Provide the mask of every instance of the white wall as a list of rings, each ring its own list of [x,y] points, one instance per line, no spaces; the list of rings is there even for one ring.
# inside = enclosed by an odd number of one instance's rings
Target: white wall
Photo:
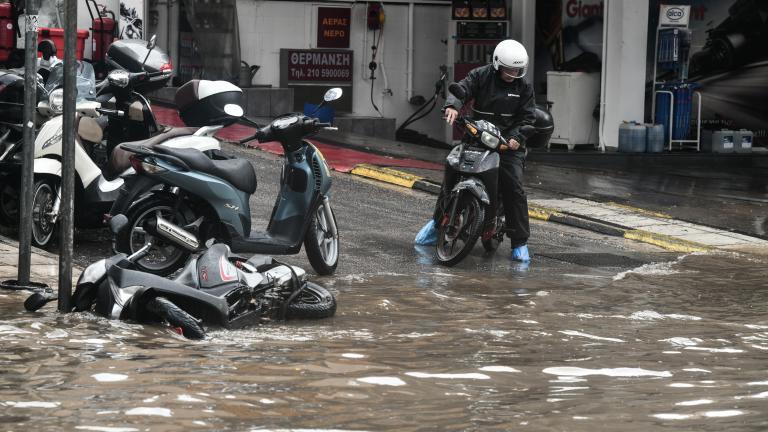
[[[371,84],[368,64],[371,60],[372,32],[366,29],[367,4],[331,3],[316,4],[296,2],[237,0],[242,60],[250,64],[262,65],[254,80],[254,84],[268,84],[280,86],[280,69],[279,56],[280,48],[308,49],[316,46],[316,9],[319,5],[326,7],[337,5],[352,8],[351,17],[350,49],[354,51],[353,88],[353,111],[356,115],[379,116],[371,104]],[[375,59],[379,64],[373,86],[373,99],[384,117],[395,118],[398,126],[418,108],[409,104],[406,96],[408,65],[408,4],[385,4],[384,9],[386,16],[382,39]],[[446,45],[441,41],[447,39],[450,5],[416,5],[414,11],[414,47],[413,84],[414,94],[419,94],[428,99],[434,92],[434,83],[439,76],[438,66],[445,63],[447,55]],[[439,99],[437,108],[428,116],[408,127],[439,139],[442,135],[439,109],[443,101]]]
[[[648,0],[634,0],[630,1],[614,0],[605,0],[607,29],[604,52],[602,105],[603,121],[600,132],[601,145],[618,148],[618,131],[621,121],[636,121],[642,123],[644,118],[646,56],[649,4]]]

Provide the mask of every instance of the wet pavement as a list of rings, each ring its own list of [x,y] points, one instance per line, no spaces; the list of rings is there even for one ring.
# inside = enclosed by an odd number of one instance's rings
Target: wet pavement
[[[86,313],[59,315],[49,308],[33,315],[19,311],[22,293],[0,293],[0,336],[3,340],[3,382],[0,386],[1,421],[7,430],[179,431],[206,430],[420,431],[424,430],[637,431],[686,430],[709,431],[762,431],[768,427],[768,385],[764,365],[768,357],[768,324],[764,312],[768,294],[758,286],[766,280],[766,262],[746,262],[737,255],[693,254],[635,267],[631,261],[602,261],[603,266],[586,266],[541,256],[527,269],[499,256],[456,269],[444,269],[425,263],[418,274],[397,271],[385,262],[378,273],[346,273],[321,280],[337,294],[340,306],[335,318],[318,321],[297,321],[236,331],[215,331],[203,343],[184,340],[169,330],[103,319]]]
[[[0,338],[3,342],[0,428],[7,430],[175,431],[208,430],[419,431],[423,430],[638,431],[762,431],[768,429],[768,379],[764,366],[768,356],[768,285],[768,257],[730,252],[671,253],[653,245],[560,224],[532,220],[532,264],[511,262],[507,242],[494,254],[485,254],[479,247],[455,269],[436,266],[431,248],[413,248],[412,237],[431,213],[434,195],[343,174],[336,174],[331,196],[341,232],[341,259],[336,276],[312,279],[331,289],[338,297],[338,313],[333,319],[279,323],[238,331],[215,330],[203,343],[184,340],[168,328],[106,320],[87,313],[60,315],[52,304],[31,315],[20,306],[28,293],[0,291]],[[259,174],[259,191],[251,199],[255,227],[265,227],[277,192],[281,160],[272,154],[230,148],[251,160]],[[103,231],[79,231],[76,261],[82,266],[109,253],[108,233]],[[574,195],[536,187],[536,182],[562,175],[556,170],[537,177],[531,165],[528,178],[533,199],[570,199]],[[15,277],[13,260],[0,261],[0,279]],[[304,253],[282,258],[289,263],[310,269]],[[35,270],[51,269],[56,257],[44,253]],[[592,190],[602,192],[601,174],[588,173]],[[12,249],[12,242],[1,237],[0,252]]]

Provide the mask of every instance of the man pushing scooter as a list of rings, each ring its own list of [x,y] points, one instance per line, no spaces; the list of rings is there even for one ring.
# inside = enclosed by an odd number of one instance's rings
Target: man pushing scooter
[[[530,234],[527,199],[523,186],[523,174],[527,151],[525,147],[525,135],[520,132],[520,128],[525,125],[533,125],[535,121],[535,100],[533,87],[522,79],[526,73],[529,59],[525,47],[515,40],[508,39],[499,43],[494,50],[491,64],[473,69],[459,83],[467,92],[467,101],[473,98],[472,117],[490,121],[498,126],[508,143],[501,155],[499,183],[506,221],[506,232],[511,241],[512,259],[524,262],[531,261],[527,243]],[[420,230],[415,239],[416,245],[435,245],[437,240],[437,222],[442,207],[440,203],[452,186],[444,179],[433,218]],[[451,94],[444,105],[445,121],[451,125],[456,120],[463,103]]]

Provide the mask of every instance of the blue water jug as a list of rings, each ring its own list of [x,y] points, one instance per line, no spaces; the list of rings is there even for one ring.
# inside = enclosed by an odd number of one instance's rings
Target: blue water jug
[[[646,127],[646,148],[647,152],[652,153],[660,153],[664,151],[665,145],[665,135],[664,126],[660,124],[647,124]]]

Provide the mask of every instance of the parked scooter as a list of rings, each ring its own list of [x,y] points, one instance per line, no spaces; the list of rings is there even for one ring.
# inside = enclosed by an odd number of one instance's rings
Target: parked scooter
[[[107,318],[129,320],[144,323],[163,322],[180,329],[184,336],[191,339],[201,339],[205,337],[204,325],[235,329],[277,319],[327,318],[335,314],[336,300],[332,293],[321,286],[307,281],[305,272],[300,268],[279,263],[269,257],[257,256],[247,259],[231,253],[228,245],[216,244],[201,254],[191,257],[180,274],[173,280],[135,270],[136,263],[151,250],[153,244],[149,243],[130,256],[119,254],[92,264],[85,269],[78,280],[72,301],[74,311],[92,311]],[[36,311],[56,297],[39,291],[24,301],[27,311]],[[110,220],[110,227],[116,235],[127,223],[125,216],[119,215]]]
[[[324,129],[335,129],[328,124],[298,113],[280,116],[241,143],[256,139],[262,142],[277,141],[283,145],[285,157],[280,190],[266,232],[252,232],[249,198],[257,189],[256,175],[252,165],[244,159],[220,161],[211,160],[198,151],[187,149],[173,149],[161,144],[150,149],[140,145],[121,145],[125,149],[134,153],[132,164],[138,175],[132,188],[126,187],[112,209],[111,214],[125,214],[129,219],[128,228],[115,238],[115,250],[126,253],[135,253],[148,243],[155,242],[155,237],[144,230],[148,220],[155,223],[158,230],[171,234],[184,244],[184,249],[167,242],[158,242],[150,257],[136,263],[141,270],[163,275],[169,274],[181,267],[189,253],[197,251],[211,239],[229,244],[234,252],[284,255],[298,253],[304,243],[310,263],[318,274],[326,275],[334,273],[338,263],[339,249],[338,229],[328,196],[331,185],[330,170],[319,150],[303,138]],[[220,101],[210,100],[206,109],[183,108],[188,104],[176,97],[183,118],[202,117],[229,110],[226,95],[222,93]],[[320,106],[341,97],[341,88],[328,89]],[[197,89],[200,94],[206,81],[193,81],[182,86]],[[161,190],[151,190],[151,185],[160,183],[166,186]],[[143,186],[138,184],[140,178],[148,179]]]
[[[466,132],[464,140],[450,152],[446,159],[446,179],[453,179],[451,191],[441,200],[442,214],[438,217],[437,252],[438,263],[448,266],[453,266],[465,258],[471,252],[481,235],[483,247],[490,252],[495,251],[503,240],[505,223],[503,203],[499,196],[498,181],[500,158],[498,153],[502,145],[507,144],[497,126],[485,120],[473,120],[465,116],[460,116],[454,123]],[[466,91],[460,84],[452,83],[447,90],[463,102],[466,98]],[[519,131],[527,137],[535,132],[534,126],[522,126]]]
[[[129,163],[113,153],[107,161],[106,154],[102,128],[95,119],[103,114],[112,118],[126,117],[138,122],[147,119],[147,114],[154,121],[149,105],[133,102],[126,111],[102,108],[100,103],[93,100],[96,96],[95,77],[92,66],[85,62],[79,62],[77,76],[78,98],[77,106],[75,163],[76,181],[75,219],[77,228],[95,228],[103,226],[105,216],[118,196],[125,179],[117,177],[115,173],[133,173]],[[61,115],[63,96],[63,64],[58,64],[51,69],[51,74],[46,84],[48,97],[38,104],[38,112],[50,118],[40,129],[35,141],[34,164],[35,182],[33,192],[32,243],[40,247],[46,247],[51,241],[59,213],[63,119]],[[212,135],[223,126],[219,125],[202,128],[179,128],[155,135],[142,142],[147,147],[161,142],[170,148],[194,148],[199,151],[214,152],[220,150],[220,143]],[[108,77],[108,88],[118,91],[131,87],[135,83],[168,74],[164,71],[131,73],[121,70],[113,70]],[[18,180],[22,161],[15,155],[10,161],[2,160],[0,171],[10,178],[16,178],[11,184],[18,190]],[[11,210],[0,213],[11,213],[14,203],[0,200],[0,205],[7,205]],[[12,193],[2,195],[10,200]]]

